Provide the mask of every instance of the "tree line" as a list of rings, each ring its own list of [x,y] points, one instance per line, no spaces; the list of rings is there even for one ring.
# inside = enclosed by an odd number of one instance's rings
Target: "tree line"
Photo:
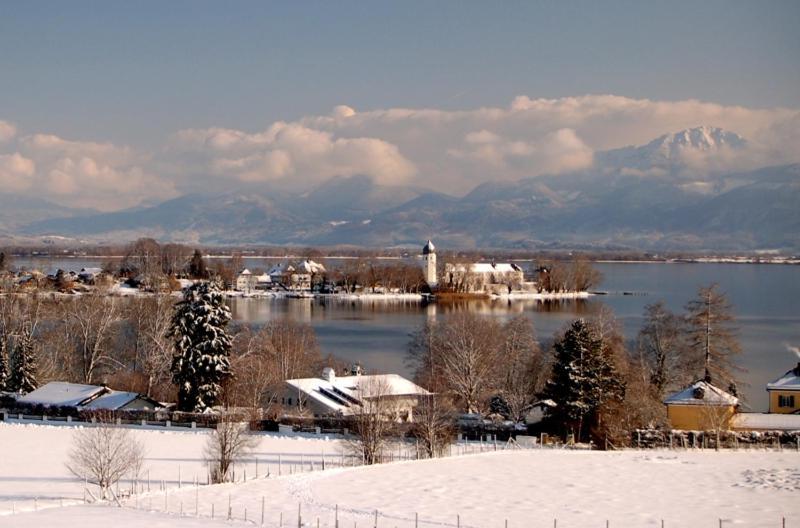
[[[496,416],[520,422],[535,404],[544,408],[543,430],[559,436],[570,434],[582,441],[606,439],[625,444],[634,429],[667,425],[663,400],[668,391],[679,389],[698,379],[706,379],[736,395],[737,375],[742,371],[735,365],[735,357],[740,351],[730,303],[716,285],[699,288],[696,298],[687,303],[683,314],[673,313],[660,301],[645,307],[644,322],[634,343],[626,342],[619,322],[608,308],[602,307],[589,317],[575,320],[556,334],[550,351],[544,351],[538,342],[533,324],[526,316],[520,316],[507,322],[470,313],[460,313],[440,322],[428,323],[415,335],[407,354],[417,382],[437,393],[438,407],[449,408],[451,413],[477,413]]]

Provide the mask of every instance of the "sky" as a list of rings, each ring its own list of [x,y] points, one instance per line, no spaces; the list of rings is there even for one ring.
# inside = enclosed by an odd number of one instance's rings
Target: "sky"
[[[797,139],[800,93],[800,1],[613,2],[214,2],[197,0],[162,2],[0,2],[0,190],[27,194],[38,193],[65,205],[111,210],[156,201],[201,188],[218,188],[291,179],[310,186],[334,175],[366,174],[384,183],[425,185],[445,191],[477,184],[482,179],[508,179],[586,168],[597,150],[645,143],[658,135],[697,125],[724,126],[758,143],[758,157],[792,157],[788,143]],[[122,197],[117,189],[125,182],[129,191]]]

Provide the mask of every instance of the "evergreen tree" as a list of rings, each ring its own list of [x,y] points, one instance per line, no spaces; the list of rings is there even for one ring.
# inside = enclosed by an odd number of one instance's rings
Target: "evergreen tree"
[[[741,371],[732,361],[741,350],[737,336],[738,329],[734,326],[734,318],[731,305],[724,293],[720,292],[717,283],[706,287],[700,287],[696,298],[686,305],[686,316],[688,347],[696,362],[702,365],[705,379],[722,387],[736,383],[735,371]]]
[[[200,282],[193,285],[185,291],[183,300],[177,304],[172,319],[169,336],[175,339],[172,366],[173,382],[178,385],[178,410],[190,412],[201,412],[216,404],[221,393],[222,383],[231,375],[229,354],[231,347],[231,339],[226,331],[226,327],[231,318],[230,311],[224,303],[223,295],[216,286],[207,282]]]
[[[22,394],[26,394],[38,388],[37,373],[37,364],[34,349],[32,336],[26,331],[14,344],[14,349],[12,368],[10,376],[7,384],[9,390]]]
[[[554,401],[556,406],[547,410],[547,416],[550,421],[564,430],[574,432],[578,440],[584,439],[585,425],[591,423],[604,403],[612,399],[619,400],[624,396],[624,384],[617,373],[612,360],[605,351],[602,338],[593,327],[581,318],[572,323],[563,336],[554,343],[555,360],[552,369],[552,374],[545,387],[541,397]]]
[[[208,270],[204,258],[199,250],[195,249],[188,266],[188,273],[191,278],[196,279],[208,279]]]
[[[7,390],[9,374],[9,359],[6,340],[3,337],[2,332],[0,332],[0,391],[5,391]]]

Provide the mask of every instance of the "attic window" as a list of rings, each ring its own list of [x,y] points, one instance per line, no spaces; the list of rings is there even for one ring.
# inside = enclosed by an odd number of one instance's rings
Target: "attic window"
[[[703,387],[695,387],[693,391],[692,395],[694,399],[703,400],[705,391]]]

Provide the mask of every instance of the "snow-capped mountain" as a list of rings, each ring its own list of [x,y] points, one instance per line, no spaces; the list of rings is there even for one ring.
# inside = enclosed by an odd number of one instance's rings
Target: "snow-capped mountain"
[[[674,172],[685,168],[688,157],[711,156],[728,151],[739,151],[745,148],[747,144],[746,140],[737,134],[717,127],[701,126],[661,136],[642,146],[630,146],[598,153],[596,158],[600,167],[605,169],[626,172],[640,171],[644,173],[655,172]]]
[[[700,127],[660,137],[644,145],[599,153],[596,168],[573,173],[529,178],[513,182],[486,181],[462,197],[426,191],[418,188],[380,185],[365,177],[334,178],[303,194],[266,187],[234,190],[226,194],[186,195],[149,208],[98,214],[51,214],[40,220],[17,221],[15,232],[26,236],[58,235],[120,241],[148,235],[164,240],[188,241],[212,244],[266,244],[391,246],[416,244],[434,234],[449,247],[626,247],[664,249],[721,249],[800,248],[800,164],[746,170],[724,170],[703,174],[685,160],[743,149],[747,143],[739,135],[716,128]],[[709,188],[701,193],[691,187],[698,181]]]

